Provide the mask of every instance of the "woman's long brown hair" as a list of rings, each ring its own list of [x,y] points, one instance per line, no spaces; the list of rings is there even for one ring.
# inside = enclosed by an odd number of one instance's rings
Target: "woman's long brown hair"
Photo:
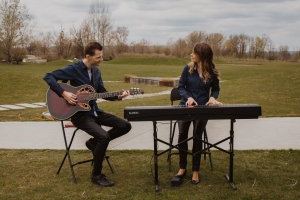
[[[216,68],[214,63],[213,62],[213,52],[210,46],[206,43],[199,43],[201,44],[196,44],[193,49],[193,53],[198,57],[200,61],[201,67],[202,78],[203,78],[205,83],[211,78],[210,72],[212,72],[216,75],[219,80],[220,78],[220,74],[218,70]],[[188,63],[190,75],[191,73],[192,75],[196,63],[192,62]]]

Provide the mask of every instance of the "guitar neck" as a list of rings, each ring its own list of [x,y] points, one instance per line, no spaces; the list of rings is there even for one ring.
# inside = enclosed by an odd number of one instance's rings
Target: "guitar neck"
[[[106,92],[104,93],[98,93],[90,94],[89,96],[89,100],[95,100],[101,98],[105,98],[117,96],[122,95],[122,92]]]

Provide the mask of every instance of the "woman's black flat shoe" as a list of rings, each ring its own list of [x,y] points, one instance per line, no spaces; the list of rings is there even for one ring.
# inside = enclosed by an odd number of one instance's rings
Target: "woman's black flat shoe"
[[[191,183],[195,185],[201,182],[199,181],[201,180],[191,180]]]
[[[200,179],[198,175],[198,180],[193,180],[191,177],[191,183],[195,185],[199,183],[200,183]]]
[[[182,184],[183,180],[183,179],[186,175],[186,169],[185,172],[181,175],[175,175],[172,179],[171,183],[171,187],[178,187]]]

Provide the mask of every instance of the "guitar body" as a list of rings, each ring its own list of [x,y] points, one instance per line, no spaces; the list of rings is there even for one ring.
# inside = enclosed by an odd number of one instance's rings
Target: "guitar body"
[[[48,107],[49,113],[55,118],[59,120],[64,120],[69,118],[79,111],[88,111],[91,109],[89,105],[89,101],[91,100],[95,100],[99,98],[114,97],[122,94],[122,90],[121,92],[116,92],[108,93],[110,92],[102,93],[95,93],[95,91],[93,87],[89,85],[82,85],[78,87],[74,87],[64,83],[59,83],[60,85],[65,91],[70,92],[78,96],[77,97],[78,102],[74,105],[69,104],[64,98],[57,95],[53,90],[49,88],[47,91],[46,96],[46,103]],[[137,88],[131,88],[129,91],[130,95],[143,94],[144,94],[144,90]]]
[[[60,82],[60,86],[66,91],[76,94],[77,96],[78,103],[76,105],[72,105],[67,102],[64,98],[57,95],[53,90],[49,88],[46,94],[46,101],[50,114],[55,118],[61,120],[67,119],[69,118],[77,112],[80,111],[88,111],[91,109],[89,105],[89,100],[87,100],[87,97],[94,93],[95,93],[95,91],[93,87],[89,85],[83,85],[78,87],[74,87],[67,84],[61,83]]]

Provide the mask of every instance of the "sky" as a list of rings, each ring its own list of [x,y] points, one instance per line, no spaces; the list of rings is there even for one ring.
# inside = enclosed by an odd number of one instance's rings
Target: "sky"
[[[111,17],[113,28],[122,27],[127,27],[129,31],[128,42],[138,42],[143,39],[145,39],[153,44],[164,45],[170,40],[175,41],[180,38],[184,38],[190,33],[194,31],[203,31],[209,33],[221,33],[227,37],[243,33],[251,37],[261,37],[265,34],[271,39],[276,49],[281,45],[288,45],[290,51],[300,51],[300,0],[150,0],[98,0],[107,6],[111,13]],[[21,5],[26,5],[28,10],[34,17],[33,21],[35,25],[34,30],[42,32],[58,32],[62,29],[68,31],[73,27],[78,28],[83,21],[87,16],[90,6],[94,0],[20,0]]]

